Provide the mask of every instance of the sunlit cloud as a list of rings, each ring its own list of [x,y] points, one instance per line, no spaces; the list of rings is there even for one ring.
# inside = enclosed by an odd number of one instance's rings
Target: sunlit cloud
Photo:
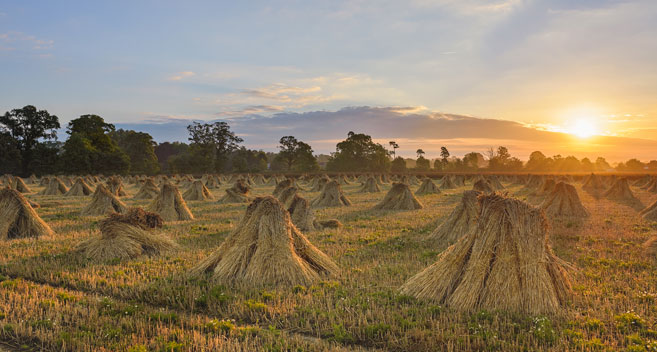
[[[196,75],[196,73],[191,71],[181,71],[183,72],[178,72],[178,73],[169,77],[168,80],[173,81],[178,81],[183,80],[183,79],[192,77]]]

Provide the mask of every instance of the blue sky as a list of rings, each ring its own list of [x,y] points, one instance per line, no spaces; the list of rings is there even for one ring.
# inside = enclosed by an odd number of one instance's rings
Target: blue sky
[[[226,119],[241,127],[255,118],[271,122],[272,115],[330,111],[325,120],[344,115],[343,107],[409,107],[396,115],[402,124],[408,112],[434,118],[446,114],[487,119],[513,121],[531,129],[572,133],[580,127],[605,136],[650,139],[657,131],[657,0],[620,1],[444,0],[411,0],[407,1],[119,1],[0,1],[0,108],[4,111],[31,103],[58,115],[65,122],[84,113],[95,113],[116,124],[133,123],[148,131],[169,131],[156,138],[184,138],[184,121]],[[267,130],[238,130],[255,147],[272,148],[280,130],[295,132],[294,126],[263,124]],[[319,142],[343,137],[351,126],[321,121],[313,125],[326,135],[300,129],[297,137]],[[461,142],[464,149],[499,144],[492,135],[489,141],[469,141],[471,135],[463,128],[446,137]],[[436,131],[417,128],[403,137],[435,143]],[[368,109],[351,109],[350,120],[367,120]],[[374,138],[395,138],[395,123],[385,130]],[[521,157],[532,147],[518,137],[517,151]],[[593,143],[577,151],[583,154],[599,150]],[[412,155],[415,142],[400,151]],[[440,148],[432,144],[424,149]]]

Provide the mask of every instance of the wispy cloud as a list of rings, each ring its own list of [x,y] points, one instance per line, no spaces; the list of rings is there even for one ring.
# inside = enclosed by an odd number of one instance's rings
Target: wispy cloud
[[[27,34],[19,31],[9,31],[4,33],[0,33],[0,50],[8,51],[23,50],[38,51],[42,52],[54,48],[54,40],[37,38],[36,36]]]
[[[196,75],[196,73],[191,71],[181,71],[183,72],[179,72],[169,77],[168,80],[173,81],[178,81],[183,80],[183,79],[192,77]]]

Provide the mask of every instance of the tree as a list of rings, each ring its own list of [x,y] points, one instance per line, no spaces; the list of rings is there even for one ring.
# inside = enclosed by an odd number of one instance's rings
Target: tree
[[[198,151],[203,154],[203,157],[213,161],[212,165],[215,172],[219,172],[223,170],[228,159],[228,155],[233,151],[237,149],[239,144],[243,142],[243,139],[237,136],[230,130],[230,126],[225,122],[216,122],[208,124],[203,124],[194,122],[186,127],[190,134],[189,140],[195,145],[199,147]]]
[[[479,163],[480,159],[483,159],[483,156],[479,153],[475,152],[472,152],[465,154],[462,160],[462,165],[465,169],[472,170],[477,170],[479,167]]]
[[[541,152],[539,151],[535,151],[530,154],[530,156],[528,161],[526,164],[525,168],[529,171],[543,171],[545,170],[546,162],[547,157]]]
[[[186,153],[189,149],[189,145],[179,142],[165,142],[159,144],[154,148],[154,152],[159,162],[161,172],[170,172],[169,163],[170,158],[177,155]]]
[[[401,157],[396,157],[391,163],[391,171],[394,172],[405,172],[407,168],[406,167],[406,161]]]
[[[430,166],[430,161],[422,156],[426,153],[421,149],[417,149],[416,153],[418,157],[416,161],[416,169],[424,171],[429,170]]]
[[[433,166],[436,171],[440,171],[444,170],[446,166],[441,159],[436,159],[434,160],[434,164]]]
[[[60,128],[58,117],[49,113],[45,110],[36,110],[38,109],[30,104],[20,109],[15,109],[5,113],[0,119],[0,133],[4,134],[4,142],[13,145],[8,153],[12,153],[18,150],[20,157],[20,161],[13,166],[19,165],[22,176],[27,176],[32,173],[32,166],[35,149],[42,143],[49,140],[56,140],[56,129]],[[13,143],[7,140],[8,135],[13,139]]]
[[[120,149],[115,141],[111,138],[109,134],[115,131],[114,125],[105,122],[103,118],[97,115],[83,115],[76,119],[70,121],[67,127],[67,132],[70,136],[64,145],[64,150],[62,158],[66,165],[70,167],[71,172],[80,173],[124,174],[128,172],[130,168],[130,159],[128,155]]]
[[[657,170],[657,160],[651,160],[647,165],[648,169],[652,171]]]
[[[245,147],[241,147],[231,153],[230,158],[230,165],[229,170],[233,172],[242,173],[264,172],[267,168],[267,156],[265,152],[246,149]]]
[[[594,165],[589,158],[585,157],[580,161],[581,167],[581,171],[587,172],[591,172],[595,170],[595,166]]]
[[[339,142],[336,146],[336,151],[331,157],[327,164],[327,170],[332,171],[387,171],[390,166],[390,161],[388,151],[381,145],[373,142],[371,136],[364,134],[357,134],[350,131],[346,140]]]
[[[442,145],[440,154],[443,164],[443,165],[447,165],[448,159],[450,155],[450,154],[447,148],[443,146]]]
[[[643,171],[647,165],[637,159],[633,158],[625,162],[626,170],[629,171]]]
[[[21,154],[15,139],[7,132],[0,131],[0,174],[19,174],[22,172],[21,165]]]
[[[393,149],[392,154],[394,160],[396,157],[396,149],[400,148],[399,147],[399,145],[395,142],[397,141],[390,141],[389,144]]]
[[[607,162],[605,158],[601,157],[598,157],[596,160],[595,165],[596,170],[599,171],[607,171],[607,170],[611,169],[611,165]]]
[[[153,175],[159,172],[160,168],[157,157],[154,150],[156,144],[151,135],[147,133],[120,129],[119,130],[110,132],[109,135],[117,144],[122,151],[127,154],[130,159],[130,172],[133,174],[142,174]]]
[[[292,136],[285,136],[280,139],[280,151],[277,157],[286,165],[286,170],[289,171],[293,170],[298,171],[314,171],[319,169],[318,163],[313,155],[313,151],[310,145],[298,140]]]

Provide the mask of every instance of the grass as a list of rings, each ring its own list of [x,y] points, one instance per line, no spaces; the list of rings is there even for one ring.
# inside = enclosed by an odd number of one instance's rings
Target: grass
[[[390,186],[383,186],[383,193],[357,194],[358,185],[342,187],[354,206],[316,209],[317,219],[339,218],[344,228],[306,233],[310,241],[335,260],[342,270],[341,277],[307,286],[259,289],[240,289],[222,286],[207,279],[186,280],[185,272],[216,249],[240,219],[247,205],[220,205],[213,201],[188,202],[196,220],[167,223],[164,228],[182,247],[169,256],[95,263],[71,254],[72,247],[97,230],[100,217],[84,218],[77,214],[92,199],[29,195],[43,206],[37,211],[57,234],[51,237],[0,242],[0,341],[28,350],[135,351],[267,350],[271,351],[360,350],[424,351],[443,350],[522,351],[532,350],[657,351],[657,268],[654,261],[642,254],[641,244],[656,232],[654,225],[641,220],[636,211],[627,206],[602,199],[594,199],[578,187],[579,195],[593,216],[585,221],[557,220],[552,222],[551,241],[557,255],[575,266],[572,275],[576,294],[563,316],[521,316],[503,312],[463,312],[398,294],[397,288],[411,276],[435,261],[442,250],[424,238],[444,219],[459,200],[460,192],[470,187],[447,191],[437,195],[418,196],[426,208],[414,211],[371,211]],[[256,187],[254,195],[270,195],[274,187]],[[655,196],[633,189],[645,205]],[[129,196],[121,199],[131,206],[145,206],[149,201],[132,201]],[[217,200],[224,188],[211,190]],[[138,188],[129,185],[127,191],[134,195]],[[311,200],[317,193],[301,192]],[[507,189],[513,194],[521,188],[516,186]],[[31,187],[38,192],[43,187]]]

